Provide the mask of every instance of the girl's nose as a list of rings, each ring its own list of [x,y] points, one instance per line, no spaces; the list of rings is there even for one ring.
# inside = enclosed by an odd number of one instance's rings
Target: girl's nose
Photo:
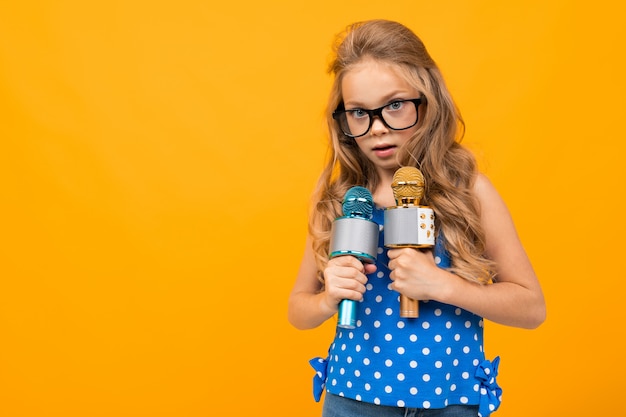
[[[387,133],[388,129],[380,118],[381,117],[375,116],[371,127],[371,134],[374,135],[378,135],[382,134]]]

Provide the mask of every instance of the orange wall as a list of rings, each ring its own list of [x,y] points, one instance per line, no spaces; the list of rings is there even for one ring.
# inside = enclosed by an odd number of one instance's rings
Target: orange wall
[[[334,324],[302,333],[286,322],[286,301],[297,269],[306,229],[307,201],[325,156],[322,112],[330,81],[325,70],[333,35],[351,21],[379,17],[399,20],[413,28],[424,40],[442,68],[467,122],[466,143],[475,150],[481,165],[506,198],[545,289],[550,315],[544,326],[533,332],[487,324],[487,354],[502,356],[500,382],[505,391],[499,417],[577,415],[582,410],[616,415],[626,410],[620,395],[626,369],[623,343],[625,274],[620,266],[625,231],[620,195],[624,190],[624,41],[624,8],[607,1],[416,1],[216,2],[195,0],[94,2],[52,0],[2,3],[0,16],[0,416],[155,416],[245,415],[258,411],[270,415],[317,416],[321,406],[312,401],[308,358],[325,354]]]

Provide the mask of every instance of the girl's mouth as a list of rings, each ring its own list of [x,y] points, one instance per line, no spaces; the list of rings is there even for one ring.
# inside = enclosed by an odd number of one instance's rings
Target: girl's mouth
[[[383,144],[383,145],[376,146],[373,150],[374,153],[377,157],[382,158],[387,158],[391,156],[395,153],[396,146]]]

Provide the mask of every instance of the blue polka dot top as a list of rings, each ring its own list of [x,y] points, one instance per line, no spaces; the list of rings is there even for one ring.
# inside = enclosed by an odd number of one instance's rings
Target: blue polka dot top
[[[387,250],[381,245],[384,240],[383,209],[375,208],[373,219],[380,226],[377,271],[369,276],[363,301],[358,303],[356,329],[343,329],[338,327],[327,358],[314,358],[310,362],[317,372],[314,378],[314,396],[318,401],[323,391],[360,401],[381,405],[411,408],[441,408],[455,404],[480,405],[480,415],[484,417],[496,409],[500,402],[501,390],[495,382],[499,358],[491,362],[485,359],[483,348],[483,318],[454,306],[432,301],[419,301],[419,318],[401,318],[399,314],[399,294],[390,288]],[[436,263],[442,268],[450,267],[450,260],[441,239],[437,239],[434,254]]]

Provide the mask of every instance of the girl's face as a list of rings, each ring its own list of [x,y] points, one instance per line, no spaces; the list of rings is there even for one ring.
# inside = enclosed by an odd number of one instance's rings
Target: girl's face
[[[390,114],[385,120],[392,123],[393,111],[398,106],[413,106],[411,102],[393,103],[399,100],[405,100],[419,98],[421,93],[400,76],[396,66],[369,59],[365,59],[345,73],[341,85],[345,110],[360,109],[377,109],[383,106],[389,105],[389,112],[383,110],[383,117]],[[379,116],[374,116],[370,130],[364,135],[353,139],[364,154],[376,167],[380,177],[391,175],[399,168],[396,156],[398,149],[417,131],[417,125],[404,130],[392,130],[381,121]],[[356,116],[364,115],[364,112],[352,112]]]

